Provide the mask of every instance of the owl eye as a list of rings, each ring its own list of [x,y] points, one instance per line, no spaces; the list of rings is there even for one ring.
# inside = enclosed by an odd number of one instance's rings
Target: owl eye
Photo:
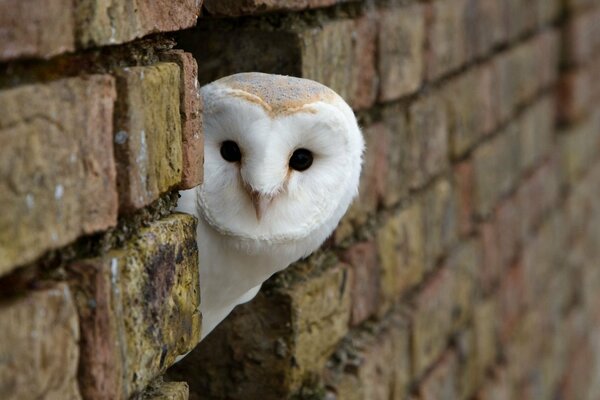
[[[220,149],[220,153],[223,158],[224,159],[229,162],[237,162],[241,160],[241,152],[237,144],[234,141],[228,140],[223,142]]]
[[[302,148],[295,150],[290,158],[289,162],[289,166],[293,169],[299,171],[304,171],[308,169],[312,165],[313,159],[313,155],[309,150]]]

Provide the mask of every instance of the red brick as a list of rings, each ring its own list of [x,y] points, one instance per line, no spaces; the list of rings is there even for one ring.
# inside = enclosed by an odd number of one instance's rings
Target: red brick
[[[178,64],[181,72],[180,79],[180,108],[182,131],[183,153],[183,167],[182,180],[178,189],[188,189],[196,186],[202,183],[203,175],[203,156],[204,158],[202,123],[202,99],[200,95],[198,84],[198,69],[196,61],[190,53],[186,53],[180,50],[172,50],[161,54],[161,59],[165,61],[173,62]]]
[[[19,58],[47,58],[74,49],[74,28],[72,0],[32,0],[28,1],[16,0],[5,0],[0,3],[0,61],[4,61]]]
[[[253,14],[259,14],[278,11],[295,11],[307,9],[331,6],[340,3],[352,1],[353,0],[244,0],[240,1],[234,0],[205,0],[205,7],[211,14],[227,16],[237,16]]]
[[[420,87],[423,77],[423,64],[425,40],[424,35],[425,28],[424,7],[420,4],[413,4],[409,6],[380,9],[379,14],[379,32],[378,61],[380,82],[379,99],[383,101],[389,101],[414,92]]]
[[[355,20],[355,27],[352,35],[354,42],[353,73],[352,81],[354,89],[347,101],[352,105],[354,109],[365,109],[371,107],[376,100],[377,90],[376,55],[377,39],[377,20],[375,15],[371,14],[367,14]]]
[[[0,184],[0,203],[4,206],[0,220],[0,274],[6,273],[17,266],[33,261],[46,251],[66,245],[81,236],[103,230],[116,225],[117,204],[114,161],[112,147],[113,104],[115,96],[114,82],[109,76],[94,75],[86,77],[60,80],[46,84],[28,85],[0,92],[0,108],[4,113],[0,126],[0,175],[4,177]]]
[[[380,299],[380,273],[378,259],[377,249],[373,241],[358,243],[346,250],[341,259],[352,266],[353,272],[352,290],[351,294],[352,298],[351,324],[356,325],[368,318],[376,312],[378,308]]]
[[[116,104],[115,127],[115,151],[117,166],[120,209],[124,212],[129,212],[147,205],[157,199],[159,195],[180,184],[182,175],[182,139],[180,109],[180,70],[176,63],[159,63],[153,66],[124,68],[116,72],[118,97]]]
[[[503,272],[505,266],[502,262],[503,258],[500,251],[497,228],[495,224],[488,221],[480,224],[479,228],[483,249],[483,262],[480,274],[480,284],[484,292],[488,293],[496,286]]]
[[[76,310],[71,293],[65,284],[57,284],[44,289],[26,292],[24,296],[13,299],[4,299],[0,307],[0,326],[2,326],[2,340],[0,340],[0,398],[10,400],[42,398],[47,399],[81,399],[77,381],[79,327]]]
[[[522,264],[519,260],[507,270],[504,273],[498,292],[499,337],[504,344],[512,336],[526,308],[526,292],[524,272]]]
[[[76,20],[77,42],[83,47],[91,47],[101,45],[124,43],[152,33],[174,31],[194,26],[201,9],[202,1],[194,0],[182,0],[174,2],[169,0],[143,1],[134,4],[124,0],[79,0],[75,14]]]
[[[98,258],[76,261],[69,268],[70,285],[75,297],[82,333],[79,379],[84,398],[126,399],[140,391],[175,361],[176,357],[191,351],[200,340],[200,325],[201,319],[198,309],[200,301],[195,219],[189,215],[173,214],[142,229],[122,247]]]

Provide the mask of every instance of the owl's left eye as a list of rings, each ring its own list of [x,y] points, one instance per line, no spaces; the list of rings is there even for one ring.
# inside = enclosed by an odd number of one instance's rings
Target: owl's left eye
[[[221,143],[220,153],[223,158],[224,159],[229,162],[237,162],[241,160],[241,152],[238,145],[234,141],[228,140]]]
[[[302,148],[295,150],[290,158],[289,162],[289,166],[293,169],[299,171],[304,171],[308,169],[312,165],[313,159],[313,154],[309,150]]]

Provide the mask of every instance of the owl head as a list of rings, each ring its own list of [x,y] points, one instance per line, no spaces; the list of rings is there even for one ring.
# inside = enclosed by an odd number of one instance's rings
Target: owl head
[[[333,230],[357,193],[364,142],[353,112],[343,99],[330,89],[313,81],[293,77],[258,73],[241,73],[218,80],[200,89],[204,104],[205,162],[204,166],[205,180],[198,192],[199,209],[204,219],[212,228],[235,241],[254,244],[296,243],[303,240],[313,242],[318,246]],[[306,247],[307,254],[315,249]]]

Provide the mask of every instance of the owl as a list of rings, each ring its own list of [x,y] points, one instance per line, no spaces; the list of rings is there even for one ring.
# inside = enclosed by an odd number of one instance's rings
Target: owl
[[[293,262],[314,252],[332,232],[357,194],[364,147],[364,140],[352,110],[334,91],[314,81],[286,76],[257,73],[241,73],[220,79],[201,88],[204,106],[203,110],[205,142],[204,183],[190,190],[181,191],[177,209],[196,216],[198,220],[197,235],[201,289],[202,337],[206,335],[229,314],[236,305],[249,301],[256,295],[264,281]]]

